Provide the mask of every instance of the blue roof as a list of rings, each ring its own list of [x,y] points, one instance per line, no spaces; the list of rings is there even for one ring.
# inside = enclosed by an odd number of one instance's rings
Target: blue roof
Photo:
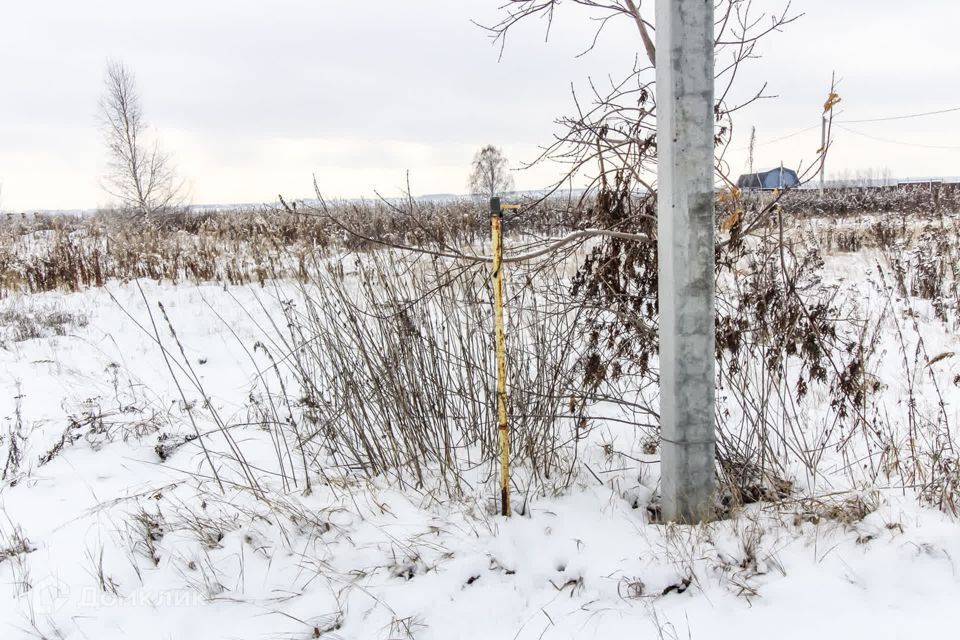
[[[737,186],[742,188],[763,189],[776,189],[791,188],[799,186],[799,179],[795,171],[791,169],[778,167],[770,170],[748,174],[744,174],[740,176],[737,182]]]

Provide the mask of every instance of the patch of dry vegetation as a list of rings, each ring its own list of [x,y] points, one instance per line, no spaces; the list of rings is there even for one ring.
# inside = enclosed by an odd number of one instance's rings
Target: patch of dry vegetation
[[[463,248],[487,243],[490,229],[484,202],[466,200],[443,202],[408,201],[397,204],[385,201],[329,203],[323,216],[307,203],[292,203],[293,214],[280,206],[209,212],[180,212],[152,218],[105,211],[90,216],[9,214],[0,221],[0,296],[14,292],[71,291],[100,286],[111,279],[126,281],[140,278],[175,283],[221,282],[225,284],[263,283],[272,278],[295,278],[305,282],[322,257],[337,251],[363,251],[391,245]],[[822,250],[857,251],[866,247],[890,247],[899,242],[910,244],[919,232],[935,233],[944,216],[960,211],[960,189],[954,185],[924,185],[907,188],[848,188],[827,190],[821,198],[816,190],[793,191],[780,195],[783,208],[800,217],[825,216],[835,222],[819,231]],[[556,197],[524,208],[522,215],[507,219],[506,232],[547,237],[582,228],[596,216],[597,201],[570,202]],[[749,207],[777,196],[766,194],[744,194],[744,204]],[[850,223],[850,216],[881,214],[869,224]],[[730,202],[718,201],[718,216],[726,217]]]
[[[180,212],[157,219],[106,212],[90,216],[46,215],[9,215],[0,222],[0,294],[57,290],[75,291],[87,287],[98,287],[113,279],[124,281],[139,279],[172,282],[221,282],[227,284],[263,283],[270,278],[306,278],[318,260],[333,251],[367,251],[384,243],[413,246],[436,245],[467,246],[488,239],[489,228],[484,205],[468,201],[440,203],[418,202],[399,207],[383,202],[329,204],[329,215],[290,213],[282,209],[267,208],[207,213]],[[546,234],[565,227],[563,208],[531,207],[512,230]]]

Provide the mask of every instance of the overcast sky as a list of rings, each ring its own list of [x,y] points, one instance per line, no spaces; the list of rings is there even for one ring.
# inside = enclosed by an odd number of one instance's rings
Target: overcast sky
[[[590,43],[595,25],[581,9],[563,2],[548,42],[544,42],[544,22],[531,21],[511,35],[502,60],[483,31],[470,22],[493,23],[502,0],[173,0],[146,3],[130,0],[0,0],[0,207],[5,209],[88,208],[109,204],[100,184],[107,160],[96,118],[106,59],[122,61],[135,72],[147,120],[188,181],[193,203],[256,202],[309,195],[312,173],[331,198],[398,193],[409,168],[414,193],[463,192],[472,155],[485,143],[500,145],[514,164],[535,158],[538,146],[550,141],[554,118],[571,110],[570,84],[583,88],[589,77],[620,76],[630,69],[640,42],[629,20],[611,22],[597,48],[582,58],[574,57]],[[812,159],[819,144],[818,117],[834,68],[841,78],[842,120],[895,116],[960,106],[960,3],[944,0],[794,0],[792,12],[806,15],[760,45],[763,58],[752,62],[740,79],[745,92],[766,80],[777,99],[756,104],[737,115],[732,172],[744,169],[750,126],[757,126],[757,166],[795,165]],[[848,125],[857,134],[839,129],[827,173],[887,168],[896,176],[960,175],[960,111],[925,118]],[[540,188],[556,178],[557,167],[543,166],[516,174],[517,188]],[[756,8],[782,9],[782,0],[755,0]],[[640,9],[652,19],[653,0],[645,0]],[[809,127],[810,131],[773,143],[767,142]]]

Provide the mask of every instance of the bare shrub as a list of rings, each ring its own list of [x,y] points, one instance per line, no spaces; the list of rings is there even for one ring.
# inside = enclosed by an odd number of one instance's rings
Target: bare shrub
[[[56,305],[33,304],[28,299],[9,305],[0,311],[0,345],[53,336],[65,336],[71,329],[85,327],[90,321],[85,314],[66,311]]]
[[[13,526],[11,533],[0,536],[0,563],[21,555],[32,553],[36,549],[23,534],[22,529],[18,526]]]
[[[880,497],[877,492],[859,493],[855,493],[822,497],[805,498],[799,501],[794,516],[794,524],[798,525],[804,522],[818,524],[823,520],[835,521],[850,526],[862,520],[877,509],[880,503]]]
[[[485,271],[460,268],[439,261],[403,259],[388,251],[332,263],[327,272],[302,287],[302,303],[286,305],[288,335],[283,346],[302,394],[297,403],[300,435],[316,449],[310,459],[354,473],[389,476],[401,484],[433,489],[435,477],[445,492],[458,495],[478,472],[481,482],[492,477],[497,453],[491,293]],[[549,301],[523,285],[528,276],[516,272],[506,283],[512,301],[508,323],[508,378],[513,460],[523,471],[513,479],[523,491],[563,487],[571,475],[573,447],[582,424],[582,404],[568,407],[575,371],[573,353],[580,339],[577,311]]]

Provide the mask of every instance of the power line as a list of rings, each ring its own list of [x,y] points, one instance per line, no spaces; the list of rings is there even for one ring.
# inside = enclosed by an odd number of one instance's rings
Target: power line
[[[850,129],[850,128],[837,124],[838,128],[853,134],[877,141],[887,143],[913,147],[933,149],[950,150],[960,150],[960,146],[932,145],[893,140],[874,136]]]
[[[756,144],[756,146],[761,146],[771,144],[794,137],[820,127],[819,123],[812,126],[794,132],[774,139],[762,142]]]
[[[847,124],[876,122],[896,120],[916,118],[947,113],[960,111],[960,106],[951,108],[934,111],[904,115],[854,120],[848,120],[836,121],[839,123]]]
[[[755,142],[754,146],[757,147],[772,144],[780,141],[785,140],[809,131],[816,128],[820,127],[820,123],[810,127],[796,131],[791,133],[774,139],[761,142]],[[738,150],[744,150],[749,148],[749,145],[738,147]]]
[[[884,117],[848,120],[835,120],[832,122],[839,127],[843,124],[848,124],[867,123],[910,119],[960,111],[960,106],[940,110],[918,113]],[[820,127],[819,123],[811,126],[774,139],[755,143],[755,146],[764,146],[785,140]],[[945,147],[922,145],[913,145],[916,146],[928,146],[928,148],[940,148],[953,149],[958,148],[949,146]],[[902,143],[893,141],[883,140],[894,143],[910,145],[914,143]],[[852,130],[851,133],[868,137],[866,134],[861,134]]]

